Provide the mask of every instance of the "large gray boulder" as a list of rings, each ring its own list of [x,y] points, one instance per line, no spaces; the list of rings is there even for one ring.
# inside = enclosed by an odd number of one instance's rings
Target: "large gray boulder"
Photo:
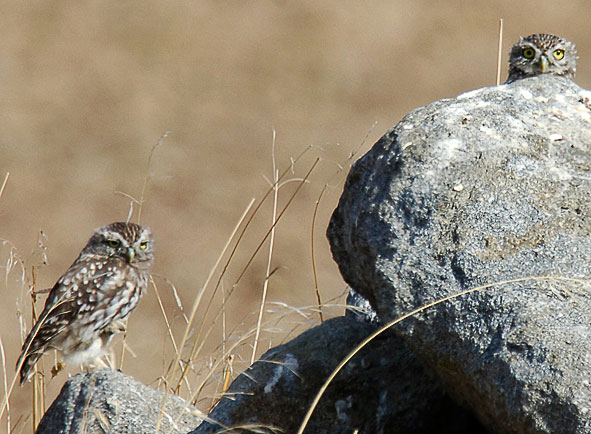
[[[355,432],[370,434],[480,434],[486,432],[471,414],[458,406],[448,397],[439,380],[420,363],[399,337],[386,333],[373,341],[349,362],[325,392],[306,429],[305,433],[324,434],[351,434]],[[226,395],[209,415],[206,422],[190,434],[213,434],[228,429],[233,433],[296,433],[313,399],[324,382],[345,356],[360,342],[377,329],[373,325],[346,316],[329,320],[285,344],[271,349],[234,381]]]
[[[435,300],[476,287],[521,277],[525,280],[497,285],[450,300],[409,318],[395,328],[418,357],[437,374],[456,401],[470,407],[487,427],[498,433],[591,433],[591,307],[589,289],[591,254],[591,114],[588,93],[566,78],[543,75],[438,101],[410,113],[353,166],[327,232],[334,257],[346,281],[371,303],[384,323]]]
[[[162,413],[163,393],[152,389],[119,372],[107,369],[85,373],[81,373],[69,379],[63,387],[59,395],[46,412],[38,427],[36,434],[51,434],[102,433],[122,434],[155,433],[158,419],[162,420],[159,433],[185,434],[201,422],[198,410],[178,397],[170,394],[166,398],[166,405]]]

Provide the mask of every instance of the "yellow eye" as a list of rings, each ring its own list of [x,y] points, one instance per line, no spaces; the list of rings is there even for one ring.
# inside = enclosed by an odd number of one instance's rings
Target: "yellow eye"
[[[553,52],[553,54],[554,58],[558,60],[562,60],[564,57],[564,50],[560,49],[558,49]]]
[[[524,48],[522,52],[523,57],[527,58],[525,59],[530,59],[534,58],[535,54],[535,50],[532,48],[531,48],[527,47],[529,48]]]
[[[147,242],[143,242],[141,243],[140,244],[139,248],[143,250],[147,249],[148,244]]]
[[[116,248],[120,246],[120,241],[118,240],[108,240],[108,245],[113,248]]]

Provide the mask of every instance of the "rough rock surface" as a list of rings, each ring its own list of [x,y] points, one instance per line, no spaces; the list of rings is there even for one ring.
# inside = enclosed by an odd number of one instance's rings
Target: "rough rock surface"
[[[326,434],[364,433],[371,434],[389,433],[476,434],[486,433],[473,416],[457,406],[444,392],[439,381],[423,367],[398,336],[391,334],[379,337],[350,361],[327,390],[306,429],[305,433]],[[229,426],[232,433],[260,432],[266,433],[277,432],[293,433],[297,431],[310,403],[325,380],[341,360],[361,341],[375,330],[375,326],[345,316],[327,321],[321,325],[304,333],[288,343],[272,349],[233,382],[226,397],[217,405],[207,418],[220,423],[205,422],[191,434],[215,433]],[[240,430],[239,426],[250,428]]]
[[[54,402],[46,412],[37,429],[36,434],[79,433],[101,433],[105,432],[117,434],[130,433],[154,433],[161,410],[164,394],[144,385],[121,373],[105,369],[86,373],[81,373],[69,379]],[[160,433],[186,433],[200,423],[202,419],[198,416],[199,412],[193,407],[174,395],[168,395],[166,409],[162,419]]]
[[[368,300],[363,297],[352,288],[349,288],[349,292],[347,298],[347,307],[345,312],[345,316],[356,319],[358,321],[368,322],[369,323],[378,326],[382,325],[379,317]]]
[[[334,257],[346,281],[371,303],[384,323],[434,300],[472,288],[510,279],[527,279],[497,285],[453,299],[403,321],[396,329],[416,355],[437,373],[456,400],[470,407],[491,430],[498,433],[591,433],[591,308],[589,286],[591,255],[591,113],[588,93],[566,78],[542,75],[445,99],[413,111],[374,145],[373,149],[354,164],[327,232]],[[535,279],[530,276],[554,276],[550,279]]]

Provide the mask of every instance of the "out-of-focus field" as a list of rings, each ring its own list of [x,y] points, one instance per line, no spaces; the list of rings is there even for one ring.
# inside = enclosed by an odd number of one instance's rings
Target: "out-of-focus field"
[[[140,198],[144,177],[149,176],[140,223],[151,226],[157,241],[154,274],[175,338],[180,339],[185,325],[166,279],[174,284],[187,314],[232,229],[251,198],[261,199],[272,177],[272,142],[275,129],[277,169],[284,170],[299,153],[313,145],[286,178],[301,179],[317,157],[321,160],[277,226],[268,297],[276,313],[269,313],[258,354],[317,323],[318,318],[309,307],[316,304],[311,256],[311,234],[314,206],[324,186],[329,184],[318,208],[315,239],[317,274],[322,299],[333,304],[344,303],[345,285],[331,259],[324,231],[340,194],[352,150],[364,152],[408,111],[438,99],[495,83],[498,19],[504,16],[503,81],[508,50],[518,36],[538,32],[556,33],[576,42],[580,55],[577,82],[587,88],[591,80],[590,1],[474,1],[470,2],[310,0],[298,1],[136,1],[26,2],[7,0],[0,3],[0,181],[10,172],[0,205],[0,265],[6,266],[10,257],[23,260],[11,270],[0,268],[0,331],[6,359],[7,380],[11,382],[21,341],[18,311],[30,328],[31,308],[28,290],[34,279],[37,289],[49,288],[75,258],[95,227],[127,218],[131,197]],[[155,384],[175,355],[152,287],[129,322],[128,344],[136,356],[125,355],[124,371],[147,384]],[[219,320],[200,357],[205,373],[222,355],[218,346],[224,335],[244,336],[254,328],[267,265],[268,248],[266,243],[226,304],[224,331]],[[221,290],[228,292],[271,223],[272,200],[260,210],[224,277]],[[10,403],[11,426],[31,432],[31,385],[14,390]],[[251,339],[235,351],[235,374],[248,365]],[[47,384],[47,402],[52,401],[68,375],[62,372]],[[285,205],[299,184],[291,181],[279,190],[279,210]],[[48,264],[40,267],[39,231],[44,233]],[[167,130],[170,134],[155,151],[149,173],[146,167],[151,148]],[[52,355],[44,357],[45,372],[49,372]],[[0,432],[7,430],[6,414],[0,421]],[[214,314],[221,309],[219,295],[213,305]],[[283,315],[296,307],[306,314]],[[199,406],[206,411],[210,400],[199,400]],[[342,313],[342,307],[332,307],[332,315]],[[201,373],[191,376],[197,388]]]

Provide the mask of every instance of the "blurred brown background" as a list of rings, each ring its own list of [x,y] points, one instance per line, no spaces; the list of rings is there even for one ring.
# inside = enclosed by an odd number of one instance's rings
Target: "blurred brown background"
[[[338,198],[346,172],[338,173],[338,164],[347,166],[349,153],[361,145],[361,154],[411,109],[479,87],[495,85],[498,19],[505,18],[503,61],[518,36],[539,32],[555,33],[576,42],[580,57],[576,82],[588,88],[591,81],[590,1],[472,1],[468,2],[323,0],[277,1],[36,1],[26,2],[6,0],[0,4],[0,119],[0,182],[8,171],[10,176],[0,203],[0,239],[9,241],[0,246],[0,264],[7,265],[11,249],[25,262],[26,278],[21,283],[19,263],[12,271],[2,270],[0,328],[10,382],[21,342],[17,312],[21,309],[29,327],[31,311],[27,290],[32,283],[31,266],[39,264],[38,231],[44,231],[48,265],[38,269],[36,288],[48,288],[73,261],[95,227],[128,217],[129,200],[119,191],[139,199],[151,148],[165,131],[172,132],[155,151],[141,222],[151,227],[157,239],[157,259],[153,271],[174,284],[187,311],[249,199],[263,197],[273,173],[271,156],[273,129],[277,132],[276,157],[279,170],[310,145],[315,145],[295,166],[294,178],[302,177],[317,157],[322,159],[278,226],[272,267],[279,267],[269,282],[269,300],[302,309],[309,317],[296,314],[268,325],[259,354],[294,332],[294,324],[307,329],[319,319],[308,307],[315,304],[310,235],[314,205],[325,183],[330,185],[320,204],[315,239],[320,290],[324,301],[343,303],[345,286],[331,258],[323,232]],[[175,356],[152,288],[130,320],[128,342],[137,357],[126,356],[124,371],[151,385]],[[266,244],[227,305],[227,334],[234,329],[238,335],[253,328],[265,274],[267,251]],[[271,222],[271,201],[261,210],[222,283],[229,290]],[[12,424],[30,415],[30,386],[15,389],[11,401]],[[184,329],[172,293],[161,278],[156,279],[177,339]],[[219,321],[202,360],[218,360],[222,333]],[[51,401],[67,377],[63,372],[48,385],[47,400]],[[284,206],[298,184],[293,181],[280,190],[280,206]],[[247,344],[234,362],[237,373],[249,363]],[[30,418],[17,426],[30,432]],[[0,432],[7,429],[6,416],[2,417]],[[52,359],[49,355],[44,362],[47,371]]]

